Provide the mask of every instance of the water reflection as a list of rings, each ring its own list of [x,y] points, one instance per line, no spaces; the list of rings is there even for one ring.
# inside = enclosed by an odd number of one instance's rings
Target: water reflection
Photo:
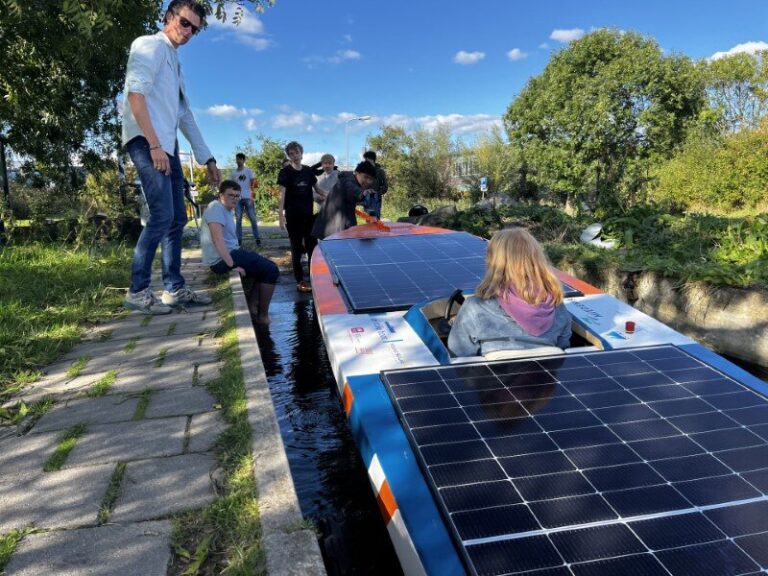
[[[329,575],[398,575],[401,571],[374,498],[364,466],[350,433],[340,405],[336,385],[327,357],[311,299],[297,294],[293,285],[278,285],[270,314],[273,321],[268,330],[257,330],[257,337],[302,512],[316,524],[320,532],[319,539]]]

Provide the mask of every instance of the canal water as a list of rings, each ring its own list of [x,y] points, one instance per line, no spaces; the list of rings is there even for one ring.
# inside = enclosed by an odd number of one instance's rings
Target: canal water
[[[348,428],[315,314],[311,297],[298,294],[291,274],[282,274],[270,310],[272,323],[268,329],[257,329],[256,333],[291,470],[303,515],[315,524],[328,573],[333,576],[396,576],[402,572],[387,533],[364,466]]]

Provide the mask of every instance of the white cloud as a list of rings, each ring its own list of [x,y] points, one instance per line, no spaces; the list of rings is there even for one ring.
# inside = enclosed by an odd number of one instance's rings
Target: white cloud
[[[303,155],[302,163],[306,165],[312,165],[320,161],[320,159],[325,152],[307,152],[305,151]]]
[[[260,128],[257,122],[254,118],[247,118],[244,122],[244,128],[249,131],[256,131]]]
[[[528,54],[524,52],[518,48],[513,48],[506,53],[508,59],[512,61],[516,61],[521,60],[527,58]]]
[[[216,37],[216,40],[222,40],[229,37],[233,38],[240,43],[253,48],[258,51],[264,50],[273,44],[270,39],[264,37],[265,31],[263,23],[254,13],[232,2],[228,2],[225,6],[228,17],[226,21],[222,22],[215,18],[210,18],[208,22],[211,29],[220,31],[222,33]],[[240,14],[240,21],[236,24],[234,20],[237,14]]]
[[[352,43],[352,37],[350,34],[346,34],[343,36],[343,40],[347,43]]]
[[[557,29],[553,30],[549,37],[551,39],[563,43],[568,43],[572,41],[577,40],[583,37],[585,33],[583,29],[577,28],[571,29]]]
[[[755,54],[762,51],[768,50],[768,43],[761,41],[752,41],[740,44],[739,44],[727,51],[717,52],[710,57],[710,60],[717,60],[727,56],[739,53]]]
[[[548,43],[544,42],[544,43],[539,44],[538,48],[544,50],[549,49],[549,47],[550,47]]]
[[[462,50],[457,52],[453,59],[454,62],[459,64],[466,65],[471,65],[477,63],[485,58],[485,53],[480,51],[469,52]]]
[[[495,126],[502,127],[501,117],[485,114],[465,115],[455,114],[424,116],[416,118],[413,121],[422,128],[426,130],[432,131],[442,126],[448,126],[454,134],[461,135],[487,131]]]
[[[323,56],[315,55],[303,58],[303,61],[311,68],[315,68],[319,65],[326,64],[331,64],[335,65],[340,64],[346,61],[362,60],[362,54],[356,50],[348,49],[340,50],[330,56]]]
[[[206,113],[210,115],[227,119],[252,115],[258,115],[264,112],[263,110],[256,108],[238,108],[230,104],[220,104],[211,106],[206,109]]]

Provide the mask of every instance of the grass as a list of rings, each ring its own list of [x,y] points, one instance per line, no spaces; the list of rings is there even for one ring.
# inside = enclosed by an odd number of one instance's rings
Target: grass
[[[152,319],[152,316],[146,316],[142,321],[140,324],[141,327],[147,327],[150,323]]]
[[[119,308],[129,279],[131,251],[127,246],[115,246],[100,248],[98,252],[90,252],[59,245],[31,244],[0,248],[0,398],[18,391],[39,377],[41,368],[53,362],[80,341],[90,323],[114,315]]]
[[[91,358],[90,356],[82,356],[72,364],[68,370],[67,369],[66,376],[69,378],[74,378],[78,376],[84,369],[87,365]]]
[[[66,461],[69,454],[76,444],[77,440],[86,430],[86,425],[81,423],[73,426],[66,430],[62,436],[60,441],[55,451],[48,460],[44,466],[44,472],[59,471]]]
[[[87,391],[86,395],[92,398],[104,396],[115,383],[118,373],[117,369],[111,369],[102,377]]]
[[[143,420],[145,416],[146,410],[149,406],[152,390],[150,389],[145,389],[141,394],[134,413],[132,419],[133,421]]]
[[[26,535],[36,532],[37,530],[33,528],[26,528],[21,530],[15,529],[4,534],[0,534],[0,574],[5,574],[4,570],[11,556],[15,551],[18,545]]]
[[[123,350],[126,354],[132,353],[135,350],[137,343],[140,339],[140,337],[132,337],[124,347]]]
[[[122,462],[118,462],[113,473],[110,484],[102,500],[98,514],[97,519],[99,525],[103,525],[107,522],[112,511],[115,503],[120,493],[122,481],[127,463]]]
[[[217,334],[222,340],[220,354],[224,365],[221,376],[207,385],[219,402],[228,427],[217,439],[216,454],[225,473],[223,492],[217,500],[204,509],[176,516],[172,539],[174,556],[169,574],[178,576],[189,573],[206,574],[251,575],[266,574],[265,560],[260,540],[261,533],[255,480],[252,473],[251,432],[247,419],[247,406],[234,319],[231,294],[227,278],[216,278],[214,300],[223,318],[223,323]]]
[[[22,401],[4,408],[0,408],[0,425],[15,425],[22,421],[25,417],[30,416],[30,420],[25,425],[26,430],[30,428],[46,413],[53,407],[54,401],[52,397],[47,397],[30,405]]]
[[[158,368],[162,367],[164,363],[167,354],[169,350],[168,348],[162,348],[159,352],[157,357],[155,361],[155,367]]]
[[[170,325],[167,332],[167,336],[171,336],[174,335],[177,327],[177,323],[175,322],[174,322],[170,324]]]

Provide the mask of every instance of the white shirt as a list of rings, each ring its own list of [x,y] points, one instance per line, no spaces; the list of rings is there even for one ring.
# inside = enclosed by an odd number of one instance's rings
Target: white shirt
[[[230,174],[229,179],[236,181],[241,187],[241,196],[243,199],[247,199],[251,197],[251,184],[254,178],[252,171],[247,167],[245,167],[241,170],[233,170]]]
[[[170,155],[175,155],[177,131],[181,131],[191,144],[196,161],[201,165],[213,156],[204,141],[195,120],[187,98],[177,52],[169,38],[162,31],[152,35],[142,36],[133,40],[128,61],[124,92],[126,96],[123,110],[122,141],[124,145],[136,136],[145,136],[139,127],[127,99],[128,93],[138,93],[144,96],[150,119],[163,150]]]

